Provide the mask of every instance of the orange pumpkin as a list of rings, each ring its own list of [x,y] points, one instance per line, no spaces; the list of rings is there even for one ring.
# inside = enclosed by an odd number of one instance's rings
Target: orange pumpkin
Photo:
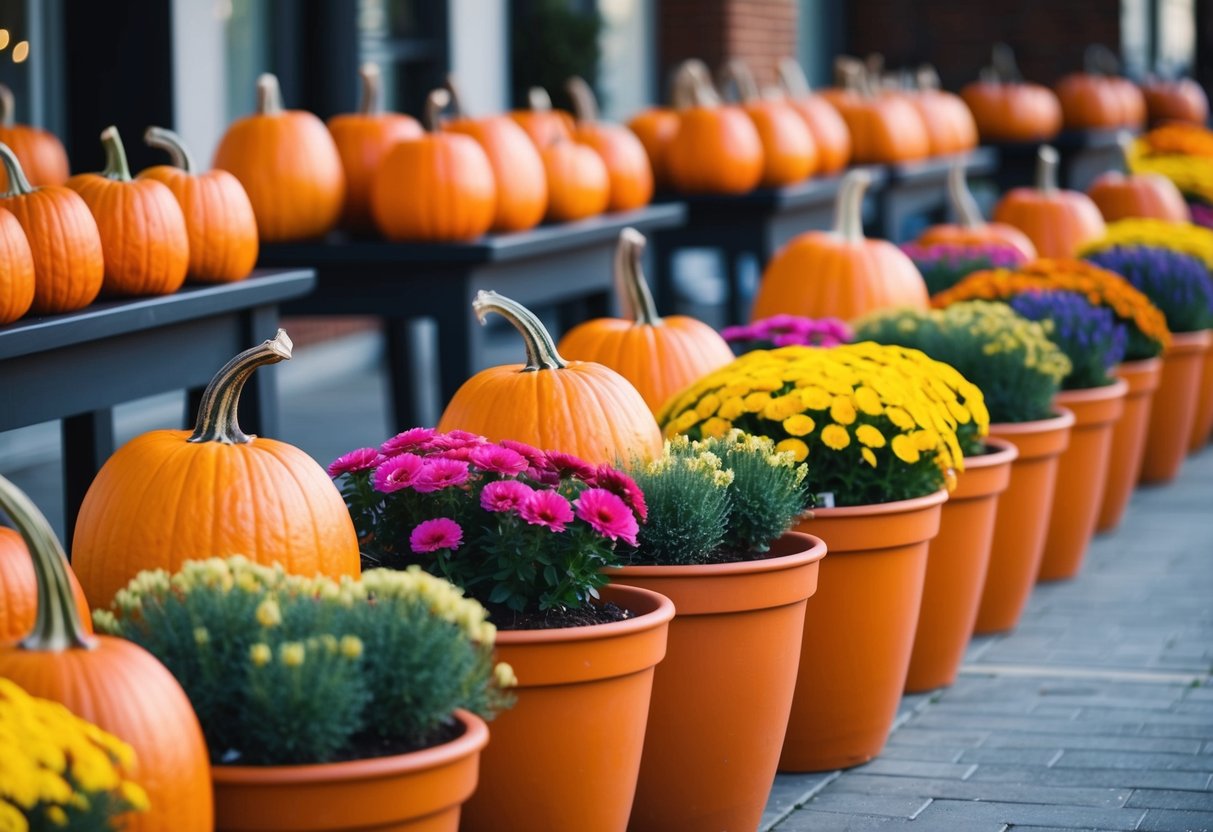
[[[852,161],[859,163],[893,164],[926,158],[931,151],[929,134],[921,116],[907,97],[900,93],[881,92],[878,87],[878,80],[857,61],[844,59],[840,64],[845,88],[829,97],[847,124],[852,140]]]
[[[1061,105],[1053,91],[1042,85],[1024,82],[1013,53],[1004,43],[994,46],[992,65],[981,72],[980,80],[966,85],[959,94],[970,109],[982,140],[1012,142],[1037,142],[1052,139],[1062,128]]]
[[[15,641],[27,635],[35,625],[37,617],[38,597],[37,579],[31,558],[21,533],[11,528],[0,526],[0,645]],[[65,562],[66,577],[70,584],[71,594],[80,617],[82,631],[92,633],[90,609],[75,574]]]
[[[101,138],[106,154],[106,166],[102,172],[79,174],[69,179],[67,186],[79,193],[91,211],[100,231],[105,268],[102,291],[111,295],[161,295],[176,292],[184,282],[189,262],[189,242],[184,216],[172,191],[164,183],[151,179],[132,180],[122,143],[116,128],[112,126],[102,132]]]
[[[685,91],[685,101],[681,102],[678,111],[679,124],[664,152],[664,163],[672,188],[687,193],[746,193],[758,186],[762,178],[764,163],[761,137],[750,119],[741,108],[721,104],[705,67],[700,62],[688,61],[680,67],[676,84]]]
[[[0,158],[7,173],[9,188],[0,198],[0,205],[12,213],[24,231],[33,261],[35,285],[31,311],[35,314],[58,314],[77,310],[90,305],[100,292],[104,274],[104,263],[100,233],[88,206],[76,192],[64,186],[54,185],[35,188],[30,185],[16,156],[7,145],[0,144]]]
[[[1100,45],[1092,45],[1086,50],[1084,71],[1068,75],[1059,80],[1055,87],[1062,109],[1065,126],[1070,129],[1099,129],[1143,126],[1146,118],[1146,103],[1142,92],[1129,80],[1119,77],[1119,61],[1111,51]]]
[[[830,232],[810,231],[793,238],[778,252],[765,269],[751,313],[752,321],[783,313],[811,317],[835,316],[847,320],[887,306],[907,306],[926,309],[929,303],[925,282],[912,261],[896,245],[884,240],[863,237],[862,218],[863,195],[871,181],[871,175],[865,170],[852,170],[843,177],[837,200],[835,228]]]
[[[935,225],[925,230],[917,241],[922,245],[947,244],[965,246],[992,244],[1009,246],[1019,251],[1028,262],[1037,258],[1037,253],[1032,241],[1021,231],[1013,226],[1002,223],[986,223],[968,186],[963,163],[958,163],[951,168],[948,177],[948,194],[951,211],[957,220],[956,224]]]
[[[32,252],[21,225],[10,211],[0,208],[0,325],[16,321],[28,312],[33,302],[35,290],[35,273]]]
[[[428,99],[426,121],[431,132],[397,143],[384,159],[375,177],[371,197],[372,216],[379,231],[391,240],[452,241],[474,239],[489,230],[495,216],[497,191],[489,158],[479,144],[469,136],[446,132],[440,129],[438,113],[450,101],[447,90],[433,90]]]
[[[779,73],[781,84],[786,92],[788,102],[800,115],[808,127],[818,151],[818,172],[822,174],[836,173],[846,167],[851,158],[852,144],[850,133],[845,121],[832,104],[822,96],[814,95],[799,63],[793,58],[784,58],[779,63]]]
[[[491,229],[498,232],[520,231],[532,228],[542,220],[548,207],[548,183],[545,176],[545,165],[538,151],[525,131],[507,115],[473,119],[464,115],[453,77],[448,77],[447,84],[450,94],[450,103],[457,115],[444,124],[445,131],[469,135],[481,146],[488,158],[496,185],[496,204]]]
[[[194,431],[156,430],[134,438],[109,458],[86,493],[78,516],[73,545],[73,563],[86,594],[96,606],[108,606],[116,592],[142,569],[161,568],[175,572],[185,560],[240,553],[263,564],[280,563],[291,574],[359,575],[359,553],[355,530],[343,500],[323,469],[304,452],[281,441],[243,434],[236,420],[240,391],[255,368],[291,358],[291,341],[281,329],[277,337],[236,356],[221,369],[204,391]]]
[[[615,463],[637,457],[651,458],[660,454],[663,444],[660,430],[644,399],[629,382],[613,370],[598,363],[564,360],[541,322],[522,305],[497,293],[480,291],[472,306],[482,323],[491,311],[503,316],[520,332],[526,346],[527,362],[490,368],[479,372],[460,387],[446,407],[437,427],[440,432],[460,429],[482,434],[493,440],[514,439],[540,448],[564,451],[592,462]]]
[[[941,89],[939,77],[933,66],[923,65],[916,75],[916,91],[909,95],[908,99],[918,112],[927,130],[931,155],[947,155],[965,152],[977,146],[978,142],[977,126],[969,109],[961,97]]]
[[[994,221],[1009,224],[1023,231],[1032,241],[1040,257],[1049,258],[1073,257],[1082,244],[1105,235],[1105,224],[1098,209],[1088,196],[1080,192],[1058,189],[1057,184],[1058,153],[1051,147],[1043,145],[1038,152],[1037,180],[1035,189],[1024,187],[1013,189],[999,201],[994,210]]]
[[[333,116],[327,124],[342,163],[346,184],[342,225],[354,231],[365,232],[374,228],[371,212],[371,191],[380,164],[391,148],[399,141],[420,137],[424,132],[418,121],[409,115],[383,111],[380,70],[375,63],[366,63],[359,70],[362,87],[362,97],[358,112]]]
[[[574,221],[601,214],[610,204],[611,187],[610,174],[603,160],[593,148],[571,141],[562,141],[544,149],[542,157],[549,189],[546,219],[552,222]]]
[[[529,109],[512,111],[509,115],[528,135],[539,151],[558,140],[567,140],[572,138],[573,124],[572,116],[567,113],[553,109],[551,99],[547,91],[541,87],[532,87],[528,92]]]
[[[1148,117],[1151,124],[1179,121],[1203,126],[1208,118],[1209,108],[1207,96],[1202,86],[1192,79],[1185,78],[1172,81],[1153,79],[1147,80],[1142,89],[1145,99]]]
[[[35,186],[62,185],[69,178],[69,166],[67,154],[61,142],[53,133],[39,128],[15,123],[15,103],[13,93],[6,85],[0,84],[0,142],[9,146],[20,161],[28,181]],[[0,169],[0,187],[11,188],[5,172]]]
[[[0,677],[8,678],[34,696],[57,701],[77,715],[131,745],[137,757],[127,774],[145,789],[150,805],[148,811],[121,818],[120,827],[131,832],[209,832],[214,828],[210,768],[206,744],[188,698],[171,673],[144,649],[122,638],[92,635],[84,624],[62,549],[47,521],[27,497],[8,481],[0,477],[0,505],[23,536],[37,586],[36,620],[22,641],[0,646]]]
[[[278,79],[268,72],[257,79],[257,112],[233,123],[224,134],[215,153],[213,167],[231,172],[244,187],[255,212],[260,239],[265,242],[281,242],[319,237],[333,229],[340,218],[344,203],[346,185],[341,158],[332,137],[321,120],[310,112],[284,109]]]
[[[613,212],[634,210],[649,204],[655,187],[652,170],[644,144],[625,126],[602,121],[598,117],[598,105],[592,89],[581,77],[573,77],[567,80],[567,90],[574,104],[575,120],[573,131],[573,140],[595,150],[606,166],[610,183],[609,198],[606,210]]]
[[[206,283],[224,283],[242,280],[250,274],[256,263],[259,247],[256,219],[249,199],[240,182],[230,173],[219,169],[197,173],[192,157],[180,136],[165,128],[149,127],[143,136],[147,145],[168,151],[172,164],[151,167],[141,172],[138,178],[158,180],[169,188],[183,213],[188,239],[188,258],[187,276],[190,280]]]
[[[659,317],[643,271],[641,262],[646,240],[641,233],[630,227],[621,232],[616,252],[614,272],[617,293],[625,311],[625,318],[600,318],[580,324],[564,335],[559,344],[559,351],[572,359],[597,362],[615,370],[635,387],[655,415],[670,397],[708,373],[732,361],[734,356],[727,343],[714,329],[698,320],[685,316]]]
[[[1187,203],[1176,185],[1164,175],[1149,173],[1123,174],[1118,171],[1109,171],[1097,177],[1088,189],[1087,194],[1096,205],[1106,223],[1131,218],[1149,218],[1177,222],[1189,222],[1191,217]],[[1120,136],[1121,149],[1128,158],[1132,137],[1126,132]]]
[[[678,115],[673,109],[662,107],[653,107],[639,113],[630,120],[627,126],[637,137],[645,149],[653,174],[656,188],[669,188],[670,184],[666,154],[669,143],[677,131],[679,123]]]
[[[731,84],[737,91],[742,108],[752,121],[759,135],[763,150],[763,169],[760,185],[764,187],[777,187],[803,181],[817,169],[818,161],[817,147],[803,118],[791,107],[782,100],[762,98],[755,80],[747,65],[738,59],[726,63],[720,72],[722,89]]]

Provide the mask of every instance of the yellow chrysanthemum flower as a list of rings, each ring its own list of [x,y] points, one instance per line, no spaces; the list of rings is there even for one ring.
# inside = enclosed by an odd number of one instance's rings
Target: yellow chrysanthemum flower
[[[920,452],[915,441],[905,434],[899,434],[893,438],[891,445],[894,455],[902,461],[908,464],[913,464],[919,461],[920,457]]]
[[[249,649],[250,660],[255,667],[263,667],[271,661],[272,657],[272,653],[270,647],[264,643],[255,643]]]
[[[877,460],[873,451],[867,447],[863,447],[861,450],[861,454],[864,461],[873,468],[877,468]]]
[[[701,426],[701,432],[705,437],[716,438],[724,436],[731,429],[731,423],[725,419],[715,416],[705,420]]]
[[[874,426],[867,424],[862,424],[857,427],[855,432],[856,438],[861,444],[868,448],[880,448],[886,446],[886,439],[879,429]]]
[[[790,438],[781,441],[775,445],[776,451],[783,453],[790,453],[796,462],[802,462],[809,456],[809,448],[807,444],[800,439]]]
[[[828,447],[834,450],[842,450],[849,446],[851,442],[851,438],[845,427],[837,424],[831,424],[822,429],[820,436],[823,443]]]
[[[857,414],[854,403],[849,395],[847,396],[836,396],[831,403],[830,410],[830,415],[834,422],[841,425],[850,425],[856,420]]]
[[[816,425],[815,421],[809,416],[802,414],[796,414],[790,416],[783,420],[782,424],[783,430],[793,437],[801,437],[810,433],[815,429]]]

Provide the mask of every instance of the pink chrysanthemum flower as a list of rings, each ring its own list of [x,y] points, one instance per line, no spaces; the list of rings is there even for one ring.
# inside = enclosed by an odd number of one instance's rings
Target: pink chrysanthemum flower
[[[557,471],[562,476],[569,474],[585,482],[591,481],[595,471],[594,466],[588,462],[574,455],[558,451],[546,451],[546,457],[549,465]]]
[[[429,493],[460,485],[466,482],[469,477],[469,463],[460,460],[440,458],[432,458],[426,460],[413,485],[414,489],[420,493]]]
[[[498,445],[487,444],[471,448],[470,453],[470,461],[477,467],[483,470],[505,475],[514,476],[522,473],[527,469],[528,465],[526,458],[518,452]]]
[[[425,464],[425,460],[417,455],[409,453],[404,453],[392,457],[384,461],[376,468],[373,477],[373,484],[375,489],[383,493],[392,493],[414,485]]]
[[[410,546],[413,552],[421,554],[434,552],[442,549],[457,550],[462,543],[463,531],[459,524],[448,518],[441,517],[424,521],[416,526],[410,534]]]
[[[593,485],[605,489],[622,498],[642,522],[647,520],[647,506],[644,493],[632,477],[625,473],[605,463],[601,463],[596,470]]]
[[[566,498],[554,491],[553,490],[534,491],[520,508],[520,515],[528,524],[544,526],[555,532],[563,532],[574,517],[571,505]]]
[[[613,540],[622,540],[633,547],[637,545],[638,524],[635,517],[624,501],[614,493],[601,488],[591,488],[581,493],[575,501],[576,516],[586,522],[600,534]]]
[[[547,465],[546,455],[539,449],[526,443],[515,440],[506,439],[499,441],[499,445],[522,455],[532,467],[536,467],[541,468]]]
[[[430,442],[431,447],[443,450],[451,450],[466,447],[472,447],[486,444],[488,440],[480,435],[460,430],[454,430],[449,432],[436,434]]]
[[[373,469],[385,460],[383,456],[376,448],[360,448],[342,455],[331,462],[327,469],[329,476],[334,479],[344,474],[355,473]]]
[[[528,486],[515,480],[503,480],[488,483],[481,492],[480,501],[481,507],[487,511],[496,512],[519,511],[535,491]]]
[[[560,474],[553,469],[545,467],[529,467],[525,473],[527,477],[540,484],[554,488],[560,486]]]
[[[426,448],[435,435],[435,431],[430,428],[417,427],[404,431],[387,440],[381,445],[379,450],[386,456],[393,456],[403,452]]]
[[[438,458],[457,460],[470,463],[472,462],[472,455],[474,447],[465,445],[460,447],[439,451],[431,456]]]

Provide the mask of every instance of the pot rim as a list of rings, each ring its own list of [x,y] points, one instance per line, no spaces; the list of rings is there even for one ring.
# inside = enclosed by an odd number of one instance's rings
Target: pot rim
[[[1061,390],[1056,394],[1055,401],[1062,406],[1072,403],[1079,404],[1109,400],[1122,397],[1129,391],[1128,381],[1116,377],[1112,384],[1095,387],[1070,390]]]
[[[614,600],[623,608],[633,610],[631,603],[639,601],[646,611],[626,620],[564,628],[540,629],[497,630],[495,645],[562,643],[581,641],[602,640],[629,635],[653,629],[673,619],[676,611],[673,602],[665,596],[653,591],[625,585],[608,584],[601,589],[602,593],[615,595],[622,594],[625,598]]]
[[[749,574],[784,570],[820,560],[827,554],[827,545],[821,538],[807,533],[788,530],[781,537],[804,538],[805,549],[788,555],[772,558],[754,559],[729,563],[677,565],[657,565],[639,564],[609,568],[603,571],[614,578],[631,576],[662,577],[722,576],[736,574]]]
[[[812,509],[812,519],[840,518],[908,513],[932,507],[945,502],[949,492],[945,487],[928,495],[892,502],[830,508]]]
[[[1005,435],[1012,435],[1040,433],[1072,427],[1075,421],[1075,416],[1068,408],[1054,404],[1053,410],[1058,414],[1046,419],[1023,422],[1014,422],[992,423],[989,428],[990,432]]]
[[[1123,361],[1116,365],[1112,368],[1113,372],[1119,372],[1123,370],[1132,371],[1141,373],[1153,371],[1156,368],[1161,368],[1163,361],[1162,355],[1149,358],[1127,361]]]
[[[1177,354],[1185,354],[1195,352],[1201,352],[1209,348],[1213,341],[1213,329],[1203,329],[1189,332],[1171,332],[1171,345],[1165,349],[1162,355],[1164,359]]]
[[[973,456],[964,456],[964,471],[992,467],[1012,462],[1019,457],[1019,448],[1008,440],[990,436],[986,436],[981,440],[985,446],[996,449],[989,453]]]

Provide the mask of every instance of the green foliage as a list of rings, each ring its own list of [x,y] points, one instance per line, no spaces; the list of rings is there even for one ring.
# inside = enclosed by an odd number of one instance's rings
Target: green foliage
[[[729,490],[732,503],[725,543],[729,548],[744,552],[767,552],[772,542],[794,525],[809,503],[809,496],[804,485],[808,466],[795,463],[791,453],[774,453],[774,442],[763,437],[750,437],[739,431],[734,431],[724,438],[704,440],[700,444],[721,456],[724,468],[734,474]]]
[[[702,456],[672,453],[668,450],[662,458],[651,463],[634,463],[630,472],[644,493],[649,514],[647,522],[639,528],[637,549],[633,552],[632,563],[686,565],[710,562],[723,545],[727,531],[731,505],[728,488],[729,475],[720,470],[719,458],[712,464]]]
[[[565,81],[574,74],[583,78],[591,85],[595,85],[601,52],[598,40],[604,24],[596,9],[584,11],[575,10],[570,0],[519,0],[513,4],[514,8],[511,30],[511,73],[514,101],[518,107],[526,107],[528,89],[537,86],[545,88],[557,99],[563,90]]]

